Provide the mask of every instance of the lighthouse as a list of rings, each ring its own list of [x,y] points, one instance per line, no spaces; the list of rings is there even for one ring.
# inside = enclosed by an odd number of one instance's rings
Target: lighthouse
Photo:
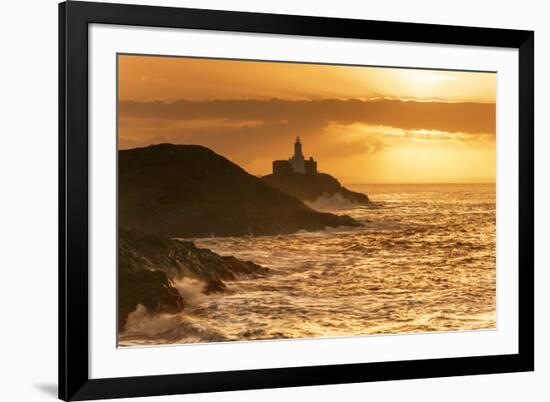
[[[302,151],[302,145],[299,135],[296,139],[294,146],[294,155],[287,160],[277,160],[273,161],[273,174],[280,175],[290,175],[294,173],[312,175],[317,174],[317,163],[311,156],[307,161],[305,158]]]
[[[295,149],[294,156],[295,158],[299,157],[303,159],[302,146],[299,135],[296,138],[295,145]]]
[[[299,135],[296,139],[294,146],[294,155],[289,161],[292,167],[292,170],[296,173],[305,173],[305,160],[302,151],[302,146]]]

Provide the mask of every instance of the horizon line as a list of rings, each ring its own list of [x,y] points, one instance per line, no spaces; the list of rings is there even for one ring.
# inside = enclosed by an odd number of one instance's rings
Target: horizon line
[[[408,185],[432,185],[436,184],[443,185],[448,185],[471,184],[477,184],[481,185],[498,184],[495,182],[474,182],[470,181],[468,182],[345,182],[345,184],[350,185]]]

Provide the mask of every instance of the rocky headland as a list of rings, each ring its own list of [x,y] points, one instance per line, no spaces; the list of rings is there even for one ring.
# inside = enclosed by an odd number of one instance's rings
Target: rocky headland
[[[338,196],[351,203],[361,205],[369,204],[369,197],[365,194],[351,191],[341,185],[339,181],[331,175],[324,173],[308,174],[290,173],[288,174],[270,174],[262,177],[262,180],[274,188],[301,200],[302,201],[313,202],[323,197]]]
[[[302,197],[297,197],[290,192],[279,189],[268,179],[261,179],[248,173],[237,165],[203,146],[162,144],[136,149],[119,151],[119,222],[122,227],[134,228],[142,232],[168,237],[196,237],[287,234],[301,230],[313,231],[331,227],[361,225],[350,217],[315,211],[301,201]]]

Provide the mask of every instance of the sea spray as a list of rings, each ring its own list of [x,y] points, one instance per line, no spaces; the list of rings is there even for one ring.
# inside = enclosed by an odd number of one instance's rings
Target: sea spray
[[[314,209],[320,211],[326,212],[357,207],[359,204],[355,202],[349,200],[339,193],[333,194],[325,194],[313,201],[305,201],[305,204]]]
[[[217,342],[225,340],[224,336],[219,332],[199,323],[195,322],[183,313],[173,314],[152,314],[142,305],[138,305],[135,311],[129,314],[125,330],[119,334],[119,346],[144,345],[152,343],[186,343],[209,342]]]

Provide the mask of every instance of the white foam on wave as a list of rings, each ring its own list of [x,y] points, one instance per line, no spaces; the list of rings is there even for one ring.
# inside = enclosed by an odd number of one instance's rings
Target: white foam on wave
[[[119,346],[143,345],[150,343],[182,343],[213,342],[225,340],[225,337],[219,332],[208,327],[195,322],[189,317],[182,313],[172,314],[151,314],[145,306],[139,304],[133,312],[129,313],[125,329],[119,336]]]
[[[305,204],[314,209],[319,211],[323,211],[327,212],[335,210],[346,209],[351,209],[359,205],[345,198],[339,193],[334,194],[324,194],[318,198],[314,201],[305,201]]]
[[[182,297],[186,305],[196,305],[200,304],[210,298],[218,297],[214,295],[207,295],[203,293],[206,286],[206,282],[199,280],[185,277],[175,281],[173,285],[178,291]]]

